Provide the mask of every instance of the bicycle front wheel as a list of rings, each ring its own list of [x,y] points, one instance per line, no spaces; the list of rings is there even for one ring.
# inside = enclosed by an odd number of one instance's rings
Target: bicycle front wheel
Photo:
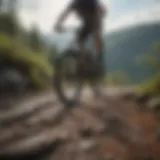
[[[54,76],[54,87],[60,101],[66,105],[69,106],[74,105],[79,102],[82,89],[82,80],[79,73],[79,61],[78,54],[72,51],[66,51],[61,57],[57,59],[55,64],[54,71],[55,71]]]

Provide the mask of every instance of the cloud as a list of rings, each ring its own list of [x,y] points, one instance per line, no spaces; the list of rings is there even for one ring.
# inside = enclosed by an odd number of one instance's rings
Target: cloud
[[[66,1],[48,0],[41,0],[36,4],[39,4],[39,8],[36,8],[36,10],[32,9],[34,8],[34,5],[29,0],[27,4],[24,5],[28,6],[26,8],[24,7],[20,8],[19,12],[19,16],[24,25],[28,27],[28,29],[31,25],[31,24],[35,23],[40,26],[41,30],[45,31],[46,32],[50,31],[52,26],[55,22],[59,14],[60,14],[67,4],[67,0]],[[67,20],[67,24],[77,23],[75,16],[73,16]],[[28,3],[30,2],[31,4],[29,5]]]
[[[60,0],[31,0],[25,1],[27,0],[22,0],[22,6],[19,11],[19,16],[24,25],[28,28],[30,28],[33,23],[36,23],[40,28],[43,32],[51,32],[53,24],[55,24],[55,22],[57,18],[60,13],[65,7],[68,4],[69,0],[62,1]],[[110,13],[110,8],[113,8],[112,4],[112,0],[102,0],[102,3],[107,6],[109,5],[109,18],[106,18],[104,22],[105,28],[107,31],[111,31],[128,26],[136,25],[142,23],[147,23],[160,20],[160,2],[155,3],[152,7],[141,10],[136,9],[135,11],[129,12],[126,13],[121,15],[117,18],[116,19],[112,19],[110,14],[114,13],[113,12],[112,10]],[[69,19],[64,23],[68,26],[72,25],[76,27],[80,24],[80,20],[79,22],[76,17],[77,16],[71,15]],[[145,0],[148,1],[152,1],[150,0]]]
[[[119,20],[110,22],[108,22],[108,25],[107,30],[111,31],[122,28],[131,26],[140,24],[145,23],[150,23],[158,21],[160,21],[160,2],[158,3],[156,3],[153,7],[141,10],[137,10],[133,12],[127,13],[126,14],[119,17]]]
[[[70,0],[60,1],[62,0],[34,0],[34,4],[32,0],[25,1],[27,0],[22,0],[21,4],[21,8],[19,10],[19,16],[23,24],[28,28],[30,28],[33,23],[36,23],[39,27],[40,25],[40,29],[45,32],[50,32],[53,24],[55,24],[55,22],[57,18],[62,11],[67,5]],[[70,26],[71,25],[77,26],[81,23],[73,13],[67,20],[65,24]],[[110,1],[111,0],[102,0],[102,3],[106,5],[106,1],[108,5]],[[38,6],[35,5],[37,4]]]

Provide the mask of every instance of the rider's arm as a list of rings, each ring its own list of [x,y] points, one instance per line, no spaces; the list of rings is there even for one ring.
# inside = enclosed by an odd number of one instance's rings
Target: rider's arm
[[[63,11],[59,18],[56,24],[56,26],[60,26],[65,20],[68,16],[70,12],[71,11],[67,8],[64,12]]]
[[[56,28],[60,27],[61,25],[65,20],[68,16],[72,10],[73,8],[73,4],[71,4],[63,11],[58,19],[57,23],[56,24]]]

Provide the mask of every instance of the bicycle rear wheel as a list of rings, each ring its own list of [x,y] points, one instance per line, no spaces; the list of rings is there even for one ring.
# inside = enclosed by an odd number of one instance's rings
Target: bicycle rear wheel
[[[55,73],[54,74],[54,87],[58,97],[61,102],[65,104],[64,105],[69,107],[74,105],[79,102],[81,94],[82,88],[82,79],[79,73],[79,54],[77,54],[75,53],[77,52],[69,50],[71,51],[65,51],[63,55],[59,57],[56,61],[54,68]]]

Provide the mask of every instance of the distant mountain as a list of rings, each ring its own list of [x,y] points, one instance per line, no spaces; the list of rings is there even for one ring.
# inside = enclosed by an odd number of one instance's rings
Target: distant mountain
[[[160,42],[160,24],[156,23],[152,24],[147,24],[121,30],[117,31],[118,32],[111,33],[105,36],[106,52],[105,60],[106,60],[108,66],[109,72],[117,71],[121,70],[125,72],[130,78],[132,83],[138,83],[146,79],[155,74],[155,70],[147,68],[146,64],[141,63],[141,64],[137,63],[137,58],[140,57],[144,56],[145,57],[151,54],[153,50],[153,45],[156,43]]]
[[[144,57],[152,53],[154,44],[160,42],[160,23],[156,22],[158,23],[146,24],[140,25],[128,28],[122,29],[111,33],[107,33],[104,37],[105,47],[106,56],[105,54],[105,60],[107,64],[106,69],[107,74],[108,72],[121,71],[125,73],[130,77],[131,83],[138,83],[143,81],[155,74],[155,70],[147,68],[146,64],[141,63],[141,64],[137,63],[137,58],[140,57],[144,56]],[[48,43],[53,44],[57,44],[58,46],[61,50],[65,48],[69,43],[72,38],[71,34],[67,34],[64,36],[50,35],[46,35],[45,38]]]

